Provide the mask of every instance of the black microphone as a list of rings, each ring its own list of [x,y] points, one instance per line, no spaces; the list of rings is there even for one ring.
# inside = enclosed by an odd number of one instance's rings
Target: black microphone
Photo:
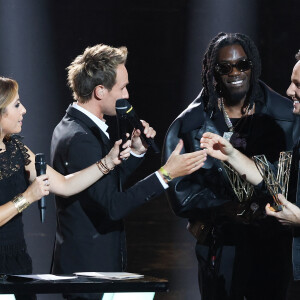
[[[117,119],[118,135],[118,139],[122,139],[122,143],[120,146],[120,153],[123,149],[122,146],[125,142],[126,144],[127,138],[126,134],[127,132],[128,122],[126,117],[124,114],[120,113],[120,110],[116,109],[117,115]]]
[[[116,108],[117,116],[121,116],[129,121],[132,126],[136,129],[139,129],[141,132],[141,136],[148,146],[152,147],[153,151],[156,153],[160,153],[160,151],[158,147],[155,143],[153,139],[151,138],[146,137],[146,136],[143,131],[144,131],[144,127],[135,112],[132,106],[128,101],[127,99],[118,99],[116,102]]]
[[[42,153],[38,153],[35,157],[35,165],[37,177],[38,176],[45,174],[46,174],[46,166],[45,155]],[[38,202],[38,206],[40,210],[40,218],[42,223],[44,223],[45,219],[45,215],[46,205],[45,197],[42,197]]]

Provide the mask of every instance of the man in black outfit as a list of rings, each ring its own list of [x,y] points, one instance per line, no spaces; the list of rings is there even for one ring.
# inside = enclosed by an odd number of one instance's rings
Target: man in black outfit
[[[168,178],[180,176],[190,173],[200,168],[206,155],[204,151],[185,156],[179,155],[182,141],[167,164],[157,172],[140,181],[130,188],[122,192],[118,189],[121,184],[140,164],[147,149],[141,139],[139,130],[134,130],[131,139],[131,156],[125,161],[86,190],[67,199],[56,197],[57,217],[57,228],[52,272],[56,274],[70,274],[74,272],[100,271],[105,272],[119,272],[125,269],[126,263],[126,250],[123,218],[135,209],[164,191],[167,186]],[[105,157],[113,145],[107,132],[107,126],[103,115],[116,116],[115,104],[117,99],[130,97],[127,90],[128,75],[125,65],[128,50],[124,47],[116,48],[101,44],[93,47],[89,47],[71,63],[68,69],[68,81],[76,101],[68,107],[66,114],[54,130],[51,147],[51,160],[54,168],[65,175],[78,171]],[[67,295],[68,299],[100,299],[100,294],[79,294],[77,295]],[[149,138],[154,138],[156,132],[143,120],[144,134]],[[106,173],[106,168],[102,166],[102,170]]]
[[[255,190],[254,194],[249,201],[239,202],[228,179],[224,166],[216,159],[209,157],[202,168],[194,174],[178,178],[171,182],[167,197],[176,215],[190,219],[188,228],[197,238],[196,251],[199,267],[199,285],[202,299],[245,299],[249,300],[284,299],[291,271],[291,263],[289,254],[291,238],[289,230],[282,229],[278,223],[264,218],[262,212],[266,203],[271,200],[267,196]],[[259,80],[261,68],[259,54],[252,40],[243,34],[219,33],[210,43],[204,56],[202,78],[203,89],[199,95],[183,113],[170,126],[165,141],[163,159],[166,160],[180,138],[184,140],[184,152],[191,152],[200,149],[200,140],[204,132],[212,132],[225,137],[236,148],[249,157],[263,153],[271,163],[278,160],[280,151],[291,150],[294,142],[293,137],[297,129],[295,117],[291,114],[292,102],[276,93]]]
[[[300,150],[300,136],[299,134],[298,139],[293,151],[293,155],[290,178],[290,188],[296,187],[295,189],[296,199],[296,203],[294,204],[287,200],[281,195],[279,197],[283,205],[282,211],[278,212],[274,212],[269,209],[269,207],[266,207],[266,213],[278,219],[281,224],[294,226],[293,237],[293,253],[292,257],[293,263],[293,273],[294,281],[290,290],[288,299],[298,299],[300,288],[299,282],[300,278],[300,233],[299,229],[300,221]],[[287,90],[287,94],[293,101],[294,107],[292,112],[300,117],[300,50],[296,55],[297,62],[294,67],[291,77],[291,84]]]

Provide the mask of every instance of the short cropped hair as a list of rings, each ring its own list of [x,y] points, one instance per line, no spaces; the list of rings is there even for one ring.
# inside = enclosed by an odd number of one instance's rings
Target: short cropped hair
[[[77,56],[67,69],[68,71],[68,84],[73,92],[74,99],[82,103],[88,102],[91,99],[94,88],[98,85],[102,85],[110,91],[116,82],[116,70],[118,65],[127,63],[126,62],[128,52],[126,47],[115,48],[104,44],[99,44],[92,47],[86,48],[82,55]]]

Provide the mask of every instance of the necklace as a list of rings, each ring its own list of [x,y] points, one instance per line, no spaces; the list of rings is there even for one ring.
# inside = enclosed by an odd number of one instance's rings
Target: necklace
[[[224,132],[223,136],[228,142],[233,134],[235,128],[239,123],[243,117],[248,115],[252,113],[252,109],[249,109],[250,105],[251,104],[248,104],[245,110],[245,114],[240,118],[234,126],[233,125],[226,111],[223,98],[219,98],[219,108],[222,112],[224,117],[225,122],[229,130],[228,132]]]

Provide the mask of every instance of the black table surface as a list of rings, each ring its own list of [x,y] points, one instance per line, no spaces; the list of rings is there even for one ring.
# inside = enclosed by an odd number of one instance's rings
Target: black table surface
[[[80,277],[74,279],[49,281],[41,280],[24,280],[13,277],[9,277],[6,279],[0,279],[0,294],[12,294],[16,293],[29,294],[47,294],[71,292],[78,293],[106,293],[129,292],[164,292],[168,291],[168,280],[147,276],[139,279],[121,280],[110,280],[93,278],[80,276]]]

